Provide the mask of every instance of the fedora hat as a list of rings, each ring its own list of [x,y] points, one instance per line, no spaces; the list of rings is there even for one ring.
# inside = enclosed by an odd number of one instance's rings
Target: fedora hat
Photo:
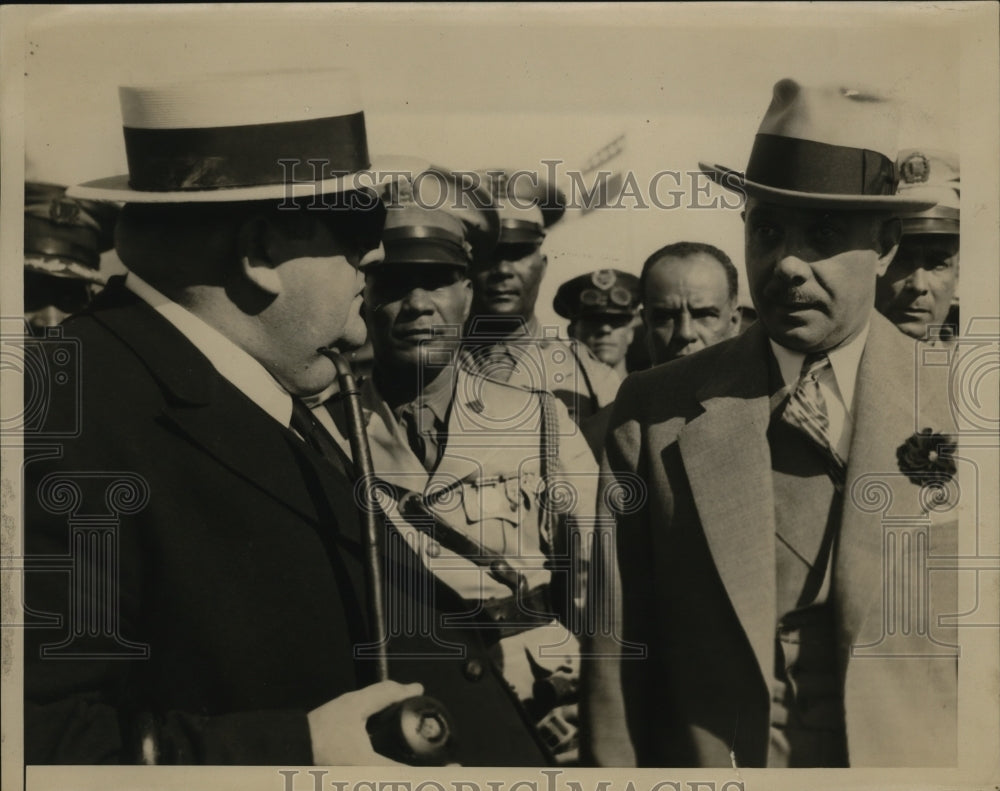
[[[871,93],[840,87],[806,87],[789,78],[775,83],[772,99],[758,130],[745,173],[718,164],[700,163],[700,167],[711,178],[725,188],[780,204],[819,208],[911,211],[930,208],[934,201],[897,195],[896,148],[897,120],[894,102]]]
[[[384,187],[383,198],[387,206],[386,220],[382,236],[384,257],[367,265],[366,270],[389,264],[417,264],[452,265],[464,268],[490,251],[496,245],[500,231],[500,220],[490,194],[475,184],[472,174],[452,172],[444,168],[432,166],[415,177],[413,181],[403,178],[394,180]]]
[[[168,84],[124,87],[118,89],[129,173],[87,182],[70,189],[71,197],[139,203],[229,202],[305,197],[379,186],[394,172],[418,172],[427,164],[413,157],[369,158],[363,110],[355,74],[347,69],[316,71],[285,71],[215,76]]]
[[[903,234],[949,234],[956,235],[960,233],[960,174],[958,156],[951,152],[923,149],[906,149],[899,152],[897,166],[900,177],[898,193],[911,198],[925,198],[936,202],[935,206],[924,211],[900,214]]]

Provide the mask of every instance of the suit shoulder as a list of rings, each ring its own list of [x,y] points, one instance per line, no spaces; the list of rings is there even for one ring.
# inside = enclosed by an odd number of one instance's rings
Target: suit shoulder
[[[735,360],[739,338],[731,338],[691,355],[660,364],[648,369],[630,374],[623,382],[619,397],[631,392],[646,393],[654,392],[660,394],[666,389],[694,392],[708,379],[718,371],[720,366],[731,365]]]

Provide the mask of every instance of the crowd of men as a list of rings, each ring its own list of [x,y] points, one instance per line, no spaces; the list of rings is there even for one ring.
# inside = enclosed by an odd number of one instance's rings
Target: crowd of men
[[[851,492],[869,476],[884,476],[897,504],[918,503],[923,486],[949,480],[952,425],[944,383],[921,370],[916,343],[944,345],[956,337],[960,175],[953,155],[895,148],[891,102],[850,90],[777,83],[745,170],[702,165],[723,188],[744,195],[747,284],[758,320],[748,325],[739,304],[738,268],[711,240],[674,240],[649,255],[636,273],[599,269],[561,284],[553,308],[569,322],[568,339],[545,331],[534,312],[546,268],[545,235],[566,209],[555,185],[370,159],[352,75],[339,72],[245,76],[120,90],[129,172],[70,189],[28,184],[25,203],[26,313],[40,329],[66,319],[58,336],[80,349],[77,396],[52,402],[45,420],[77,428],[58,437],[59,453],[25,450],[25,760],[29,763],[387,764],[833,767],[955,764],[957,657],[935,650],[949,635],[913,642],[903,656],[858,657],[857,647],[877,645],[883,628],[883,548],[878,516]],[[371,342],[372,369],[355,391],[335,357]],[[286,184],[280,161],[327,161],[327,178]],[[938,574],[928,595],[938,611],[955,612],[955,574]],[[955,544],[955,511],[936,509],[930,545]],[[410,704],[425,752],[384,722]],[[102,283],[96,262],[112,242],[128,273]],[[269,96],[266,110],[242,99]]]

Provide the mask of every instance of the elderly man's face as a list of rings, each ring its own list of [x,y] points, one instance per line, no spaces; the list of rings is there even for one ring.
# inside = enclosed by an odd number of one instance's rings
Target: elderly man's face
[[[917,234],[903,236],[898,252],[885,273],[878,281],[876,293],[876,307],[904,333],[918,339],[926,338],[928,325],[942,324],[945,320],[957,287],[959,259],[959,238],[957,234]]]
[[[682,258],[668,256],[654,264],[647,273],[644,287],[642,316],[646,327],[646,341],[651,363],[655,365],[693,353],[734,335],[738,331],[740,315],[736,300],[730,296],[728,281],[722,264],[710,255],[701,252]]]
[[[441,359],[459,343],[462,325],[468,317],[471,303],[471,283],[459,267],[442,265],[389,264],[375,267],[367,273],[365,292],[365,312],[377,367],[391,369],[402,368],[414,370],[430,362],[439,367]]]
[[[835,348],[857,335],[868,322],[874,301],[876,277],[884,273],[898,245],[898,224],[886,223],[884,217],[859,211],[793,208],[766,203],[748,196],[745,217],[746,262],[751,294],[760,319],[772,339],[787,348],[802,352],[821,351]]]
[[[546,260],[537,243],[523,244],[502,244],[498,245],[489,260],[476,265],[472,277],[474,294],[473,311],[474,315],[491,315],[522,316],[526,318],[533,316],[541,283],[546,267]]]
[[[588,347],[600,361],[612,367],[616,366],[623,360],[634,337],[633,319],[631,315],[610,314],[586,316],[576,320],[572,327],[571,335]]]

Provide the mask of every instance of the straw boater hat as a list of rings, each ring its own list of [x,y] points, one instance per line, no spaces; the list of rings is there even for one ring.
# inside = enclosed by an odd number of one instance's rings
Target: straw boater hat
[[[223,202],[281,199],[342,192],[381,185],[395,172],[419,172],[426,163],[412,157],[369,158],[363,112],[355,74],[348,70],[292,71],[216,76],[176,83],[120,88],[119,93],[129,174],[100,179],[69,189],[72,197],[140,203]]]
[[[115,223],[120,209],[116,204],[66,198],[64,186],[35,182],[26,182],[24,210],[24,260],[25,272],[100,285],[106,280],[99,270],[101,253],[113,248]]]
[[[870,93],[839,87],[814,88],[801,86],[792,79],[784,79],[775,84],[771,103],[762,121],[744,174],[717,164],[700,163],[701,168],[715,181],[725,188],[757,197],[773,203],[817,208],[916,211],[931,208],[933,201],[896,194],[898,177],[895,169],[897,121],[893,102]]]
[[[901,196],[925,198],[936,202],[935,206],[924,211],[900,214],[903,235],[922,234],[945,234],[958,235],[960,231],[960,174],[957,154],[943,151],[922,149],[906,149],[899,153],[897,164],[900,177],[898,192]]]

